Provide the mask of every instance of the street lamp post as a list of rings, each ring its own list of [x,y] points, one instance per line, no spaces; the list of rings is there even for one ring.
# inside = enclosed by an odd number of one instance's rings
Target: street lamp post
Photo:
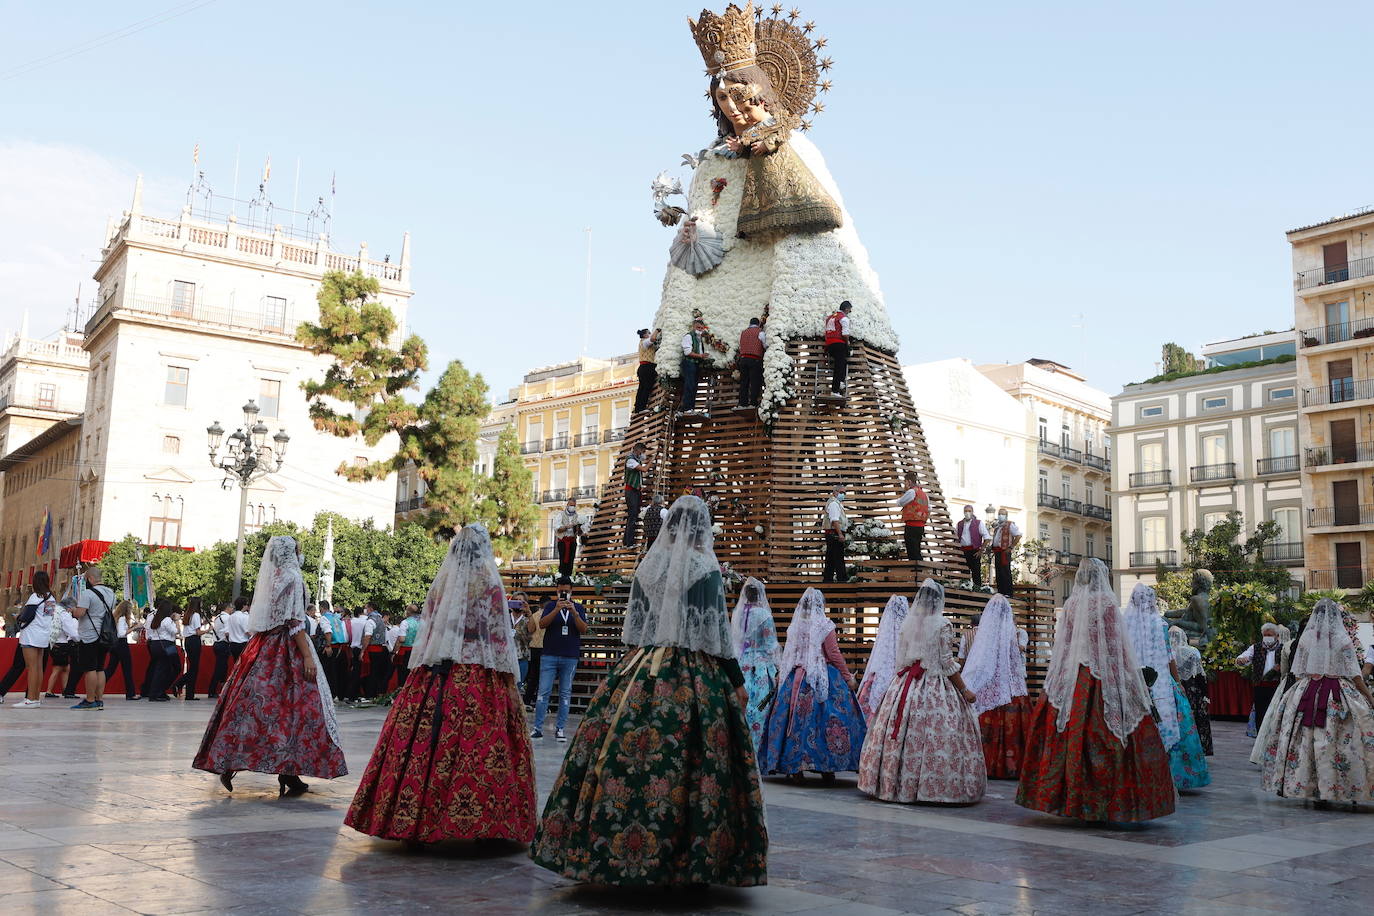
[[[244,421],[242,426],[229,435],[226,452],[222,458],[217,455],[226,432],[217,420],[206,428],[210,465],[225,472],[222,487],[227,490],[238,484],[240,495],[234,577],[232,597],[236,599],[241,595],[245,528],[249,485],[267,474],[280,471],[284,464],[285,454],[290,438],[282,428],[273,436],[271,446],[267,442],[268,427],[258,419],[260,409],[254,400],[249,400],[243,407]]]

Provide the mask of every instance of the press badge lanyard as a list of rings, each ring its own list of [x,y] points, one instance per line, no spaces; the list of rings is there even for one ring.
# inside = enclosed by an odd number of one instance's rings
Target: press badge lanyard
[[[569,635],[569,628],[568,623],[570,615],[569,611],[566,609],[560,612],[562,622],[561,635],[565,637]]]

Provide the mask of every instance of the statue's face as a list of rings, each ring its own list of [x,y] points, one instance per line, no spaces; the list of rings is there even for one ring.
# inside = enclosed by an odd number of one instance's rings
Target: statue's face
[[[714,96],[716,104],[731,123],[737,135],[755,124],[766,121],[769,114],[761,98],[762,94],[760,87],[750,83],[731,83],[722,81],[717,87]]]
[[[722,82],[717,87],[714,94],[714,100],[718,108],[731,124],[737,134],[750,126],[747,117],[735,103],[729,91],[729,85]]]

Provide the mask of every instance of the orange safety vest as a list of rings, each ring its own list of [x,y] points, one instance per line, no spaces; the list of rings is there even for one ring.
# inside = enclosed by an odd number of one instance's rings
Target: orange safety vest
[[[828,345],[834,343],[845,343],[847,338],[842,331],[842,319],[847,317],[843,311],[838,310],[826,319],[824,343]]]
[[[914,498],[903,507],[901,513],[905,526],[924,527],[929,518],[930,512],[929,500],[924,488],[916,487]]]

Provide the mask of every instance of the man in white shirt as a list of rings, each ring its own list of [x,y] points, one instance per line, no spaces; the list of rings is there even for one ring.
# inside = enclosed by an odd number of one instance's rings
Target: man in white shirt
[[[642,505],[643,477],[647,469],[646,450],[643,442],[637,442],[632,446],[631,453],[625,460],[624,469],[624,492],[627,516],[627,522],[621,546],[627,549],[634,547]]]
[[[97,643],[100,628],[105,617],[113,613],[114,595],[111,589],[102,584],[102,573],[99,567],[91,566],[85,573],[86,586],[71,613],[78,621],[77,663],[73,673],[83,672],[86,679],[86,699],[71,707],[75,709],[104,709],[103,696],[106,682],[105,661],[108,648]]]
[[[982,578],[981,555],[984,543],[990,537],[986,524],[976,517],[973,506],[964,506],[963,517],[956,525],[956,539],[969,569],[974,588],[981,589],[983,583]]]
[[[249,638],[250,616],[248,611],[249,599],[245,596],[241,596],[234,601],[234,611],[227,616],[225,626],[226,635],[231,656],[235,663],[243,652]]]
[[[357,703],[361,701],[363,689],[363,660],[375,630],[375,622],[366,615],[363,607],[357,607],[350,618],[345,622],[349,640],[349,649],[351,660],[347,685],[346,702]]]
[[[1282,645],[1279,635],[1279,624],[1267,622],[1262,625],[1260,641],[1250,646],[1234,660],[1243,667],[1252,684],[1252,693],[1256,728],[1261,724],[1280,683],[1282,670]]]
[[[694,411],[695,407],[699,374],[702,368],[710,364],[710,356],[706,349],[707,345],[706,337],[707,327],[703,319],[697,317],[693,320],[691,329],[682,339],[681,343],[683,355],[681,362],[681,396],[679,408],[680,413]]]
[[[1014,552],[1022,537],[1022,532],[1015,523],[1009,520],[1007,510],[1003,509],[999,512],[991,537],[993,554],[996,591],[1010,599],[1013,591],[1013,579],[1011,566]]]
[[[844,532],[848,524],[843,508],[843,500],[845,496],[845,484],[837,484],[834,489],[825,509],[825,547],[822,583],[847,582],[847,577],[844,560],[845,543]]]

